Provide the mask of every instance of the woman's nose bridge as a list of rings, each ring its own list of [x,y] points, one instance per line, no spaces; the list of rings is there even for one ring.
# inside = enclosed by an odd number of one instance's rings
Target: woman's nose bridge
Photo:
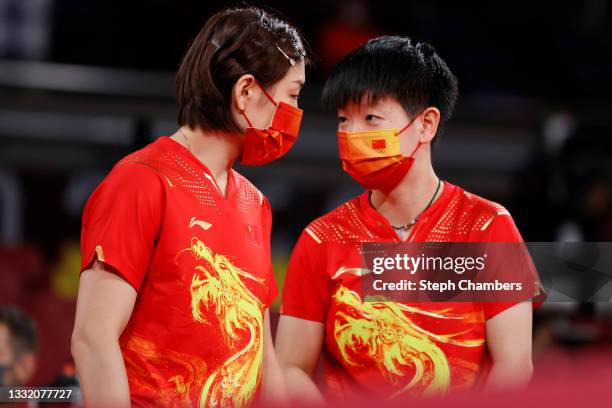
[[[360,121],[354,117],[347,117],[347,123],[345,127],[345,131],[348,132],[357,132],[364,129],[364,123],[360,123]]]

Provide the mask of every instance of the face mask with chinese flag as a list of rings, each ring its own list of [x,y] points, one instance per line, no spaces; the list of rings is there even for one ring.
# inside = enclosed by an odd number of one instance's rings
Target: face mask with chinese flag
[[[419,143],[409,157],[403,156],[400,149],[400,134],[412,124],[417,115],[405,126],[400,130],[392,129],[358,132],[338,132],[339,155],[344,171],[365,188],[371,190],[379,190],[386,194],[394,189],[409,171],[414,161],[414,155],[422,143]]]
[[[300,126],[303,111],[284,102],[276,102],[256,80],[256,83],[264,93],[270,102],[276,106],[269,128],[263,129],[255,128],[247,116],[244,110],[242,112],[249,126],[246,130],[245,138],[241,160],[241,164],[246,165],[263,165],[271,162],[283,156],[288,152],[295,142],[297,138]]]

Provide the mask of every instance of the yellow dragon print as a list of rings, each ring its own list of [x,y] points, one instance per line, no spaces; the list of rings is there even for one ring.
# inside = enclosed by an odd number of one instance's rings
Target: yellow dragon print
[[[411,320],[409,314],[419,314],[441,319],[465,319],[471,317],[460,315],[450,315],[450,308],[433,312],[395,302],[363,302],[358,294],[339,284],[332,299],[340,309],[335,314],[334,336],[342,357],[347,364],[354,366],[361,365],[351,357],[366,349],[368,359],[375,363],[380,373],[394,383],[405,377],[405,369],[411,366],[414,370],[414,375],[405,385],[390,397],[393,398],[407,391],[419,392],[423,397],[448,392],[451,376],[450,367],[445,354],[434,341],[466,347],[476,347],[484,344],[484,339],[459,340],[455,338],[468,332],[469,330],[451,334],[436,334],[423,329]]]
[[[190,287],[192,313],[195,320],[203,324],[210,324],[202,312],[213,309],[222,329],[224,342],[232,349],[236,348],[237,342],[241,339],[240,332],[248,332],[250,336],[248,344],[235,353],[207,377],[200,395],[200,407],[239,407],[248,405],[253,399],[260,381],[263,352],[262,330],[264,305],[247,287],[241,279],[245,278],[262,284],[264,280],[242,270],[234,265],[228,257],[215,253],[196,237],[192,237],[191,246],[180,252],[189,252],[199,261],[205,261],[195,266]]]
[[[186,408],[194,406],[189,396],[192,389],[197,389],[203,385],[201,373],[206,372],[207,366],[205,361],[195,356],[167,350],[159,351],[154,343],[140,336],[136,335],[129,338],[125,347],[124,359],[126,364],[136,375],[132,376],[130,380],[137,388],[146,390],[148,394],[156,395],[160,406],[178,408]],[[158,365],[169,365],[175,367],[177,373],[167,381],[174,385],[174,390],[159,388],[158,384],[164,382],[162,376],[154,370],[149,370],[140,363],[143,357],[147,360]]]

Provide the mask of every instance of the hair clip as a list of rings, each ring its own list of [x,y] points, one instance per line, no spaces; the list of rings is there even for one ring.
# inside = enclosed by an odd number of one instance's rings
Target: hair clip
[[[289,62],[292,67],[295,63],[295,59],[294,59],[290,57],[277,45],[276,44],[276,48],[286,57]]]
[[[212,44],[218,49],[220,48],[220,45],[213,39],[212,39],[208,41]]]

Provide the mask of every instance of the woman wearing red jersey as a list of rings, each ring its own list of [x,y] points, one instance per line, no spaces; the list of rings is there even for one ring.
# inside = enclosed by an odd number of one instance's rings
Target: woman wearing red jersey
[[[431,144],[440,127],[451,115],[458,94],[456,78],[430,45],[413,43],[405,37],[383,37],[370,41],[340,62],[328,80],[323,95],[324,104],[338,112],[338,142],[343,169],[366,189],[364,193],[309,224],[297,242],[288,266],[276,343],[276,348],[291,396],[300,401],[320,401],[322,396],[342,399],[362,393],[388,399],[405,395],[426,396],[473,388],[482,375],[485,350],[490,356],[493,365],[486,379],[489,386],[524,384],[531,377],[531,332],[532,308],[530,303],[504,302],[433,302],[416,304],[366,300],[360,294],[361,244],[372,242],[523,242],[508,212],[500,205],[484,199],[440,179],[431,164]],[[323,381],[318,388],[311,377],[321,355],[324,362]]]
[[[270,258],[271,211],[267,200],[251,183],[231,168],[236,160],[248,165],[263,165],[285,155],[297,137],[302,113],[296,100],[305,80],[305,56],[300,36],[294,27],[258,8],[223,10],[209,19],[185,55],[176,79],[180,129],[170,137],[163,137],[118,162],[90,198],[83,213],[82,245],[83,262],[72,348],[86,405],[110,407],[135,405],[210,406],[246,406],[260,393],[269,400],[282,400],[282,379],[272,348],[267,308],[277,294]]]

